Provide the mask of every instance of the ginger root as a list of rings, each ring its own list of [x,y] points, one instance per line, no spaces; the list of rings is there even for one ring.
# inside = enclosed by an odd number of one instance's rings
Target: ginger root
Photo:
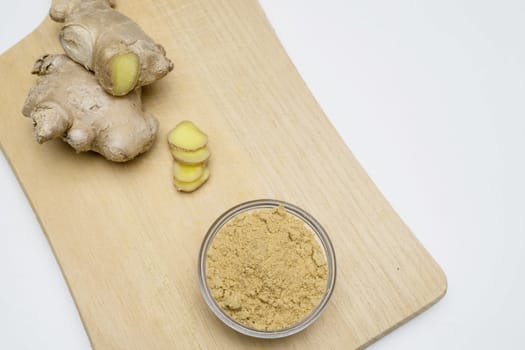
[[[115,4],[115,0],[53,0],[53,4],[50,10],[50,17],[55,21],[64,23],[60,35],[60,41],[67,55],[72,59],[95,73],[97,79],[106,92],[116,96],[123,96],[138,87],[150,84],[166,75],[173,69],[173,64],[166,56],[165,50],[161,45],[157,44],[133,21],[121,13],[112,8]]]
[[[144,113],[141,107],[140,88],[124,97],[117,98],[104,92],[93,75],[64,55],[45,55],[37,60],[32,72],[39,76],[37,83],[30,91],[23,108],[23,115],[32,118],[36,140],[40,143],[60,137],[78,152],[93,151],[99,153],[109,160],[117,162],[127,161],[148,150],[153,144],[158,128],[158,123],[155,118]]]
[[[204,184],[210,178],[210,172],[207,166],[207,161],[210,155],[207,145],[208,140],[207,135],[200,130],[191,121],[183,121],[168,133],[168,143],[172,154],[175,159],[173,170],[173,182],[177,190],[183,192],[190,192],[194,191]]]

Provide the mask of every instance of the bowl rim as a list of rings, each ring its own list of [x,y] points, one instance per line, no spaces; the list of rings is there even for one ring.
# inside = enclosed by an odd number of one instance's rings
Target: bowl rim
[[[227,326],[240,333],[257,338],[270,339],[283,338],[297,333],[305,329],[317,320],[326,307],[335,287],[336,275],[336,264],[335,251],[328,235],[319,222],[307,212],[301,208],[285,201],[273,199],[257,199],[238,204],[227,210],[216,219],[212,224],[205,235],[199,251],[198,270],[198,277],[201,293],[207,304],[214,314]],[[287,212],[301,219],[317,236],[325,253],[328,269],[327,287],[325,292],[318,305],[313,309],[309,315],[300,321],[293,325],[284,329],[273,331],[263,331],[250,328],[234,320],[221,309],[212,296],[207,284],[206,271],[206,254],[215,236],[225,224],[238,215],[247,211],[261,209],[278,207],[283,206]]]

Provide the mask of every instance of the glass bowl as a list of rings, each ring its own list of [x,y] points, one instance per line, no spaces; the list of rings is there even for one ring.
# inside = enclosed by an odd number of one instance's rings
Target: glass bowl
[[[198,266],[198,275],[201,292],[207,304],[216,316],[225,324],[239,333],[258,338],[274,339],[286,337],[299,332],[311,325],[320,315],[325,308],[332,294],[334,288],[336,277],[336,263],[334,250],[330,240],[327,234],[321,225],[308,213],[294,205],[279,200],[264,199],[246,202],[238,205],[230,209],[221,215],[210,227],[205,237],[200,249]],[[207,283],[206,272],[206,266],[207,252],[215,236],[225,224],[238,214],[248,211],[267,208],[273,208],[278,206],[283,206],[288,213],[295,216],[303,221],[316,235],[324,251],[327,263],[328,273],[326,290],[318,305],[312,311],[309,315],[302,320],[285,329],[270,331],[263,331],[250,328],[236,321],[223,311],[215,301],[211,294]]]

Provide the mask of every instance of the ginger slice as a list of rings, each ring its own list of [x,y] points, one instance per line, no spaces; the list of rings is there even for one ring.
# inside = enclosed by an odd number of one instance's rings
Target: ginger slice
[[[208,147],[204,147],[199,149],[195,151],[187,151],[171,147],[170,146],[170,150],[174,158],[179,162],[187,164],[199,164],[207,161],[210,156],[210,153]]]
[[[207,135],[200,130],[190,121],[181,121],[175,128],[171,130],[168,136],[168,141],[171,147],[175,147],[177,149],[188,151],[195,151],[206,146],[207,144]]]
[[[183,192],[192,192],[196,190],[206,182],[210,176],[210,172],[207,166],[207,161],[210,155],[207,145],[207,135],[199,129],[190,121],[182,121],[168,133],[168,141],[172,155],[175,159],[175,163],[173,166],[173,183],[177,190]]]
[[[203,174],[205,169],[205,165],[201,163],[202,164],[182,164],[178,162],[174,162],[173,170],[173,174],[174,178],[178,181],[187,183],[195,181],[199,179]]]
[[[183,192],[192,192],[196,190],[200,187],[208,180],[210,176],[210,172],[208,168],[206,167],[205,166],[202,176],[198,179],[194,181],[190,182],[184,182],[178,181],[174,176],[173,181],[175,186],[178,191]]]
[[[115,55],[111,60],[111,78],[113,89],[113,94],[116,96],[121,96],[125,95],[135,88],[140,71],[140,61],[138,56],[130,51],[126,53]]]

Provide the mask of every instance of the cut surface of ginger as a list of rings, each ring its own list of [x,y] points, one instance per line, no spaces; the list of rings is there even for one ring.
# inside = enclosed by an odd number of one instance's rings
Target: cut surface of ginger
[[[168,136],[168,141],[171,147],[182,150],[190,151],[194,151],[204,147],[207,145],[207,135],[204,133],[191,122],[189,121],[184,121],[179,123],[175,128],[171,130]]]
[[[210,152],[207,146],[194,151],[187,151],[179,149],[174,147],[170,147],[170,150],[174,158],[179,162],[187,164],[199,164],[204,162],[208,160],[210,156]]]
[[[173,174],[174,178],[178,181],[187,183],[195,181],[199,179],[203,174],[205,169],[205,165],[201,163],[202,164],[183,164],[178,162],[174,162],[173,170]]]
[[[135,88],[140,70],[140,62],[139,58],[136,54],[129,52],[114,56],[111,60],[111,78],[113,86],[113,92],[115,96],[121,96],[126,94]]]
[[[192,192],[196,190],[200,187],[208,180],[210,176],[210,172],[208,168],[206,167],[205,166],[202,176],[196,180],[191,182],[185,182],[179,181],[174,177],[173,179],[174,185],[178,191],[183,192]]]

